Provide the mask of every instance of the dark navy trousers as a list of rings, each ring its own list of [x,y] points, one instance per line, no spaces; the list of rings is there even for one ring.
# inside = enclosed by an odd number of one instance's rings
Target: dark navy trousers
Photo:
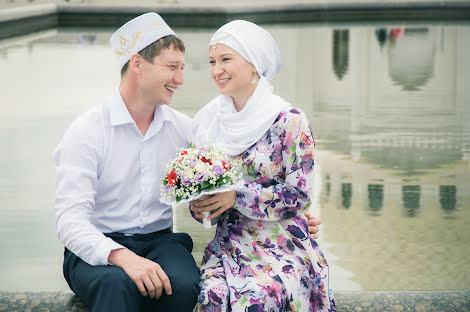
[[[136,285],[120,267],[114,266],[91,266],[65,248],[63,266],[64,276],[72,291],[85,301],[92,312],[104,312],[108,311],[117,312],[149,311],[176,312],[191,312],[196,304],[199,291],[199,270],[191,253],[193,245],[191,237],[185,233],[172,233],[168,230],[149,234],[137,234],[130,237],[120,233],[109,233],[105,235],[131,250],[138,255],[154,261],[160,265],[170,279],[173,295],[167,296],[164,291],[160,299],[151,299],[140,294]]]

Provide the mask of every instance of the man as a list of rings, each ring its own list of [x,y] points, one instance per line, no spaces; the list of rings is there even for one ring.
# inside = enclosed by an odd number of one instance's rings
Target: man
[[[157,13],[146,13],[131,20],[116,31],[110,39],[110,44],[121,65],[121,85],[108,100],[81,116],[70,125],[54,154],[57,170],[56,203],[56,226],[59,239],[65,246],[63,271],[70,288],[88,304],[90,311],[192,311],[199,292],[199,270],[191,254],[192,239],[186,233],[172,233],[172,208],[159,202],[160,184],[164,174],[166,164],[180,148],[188,145],[187,137],[191,124],[190,118],[166,106],[170,104],[173,93],[184,81],[182,72],[185,63],[183,43]],[[309,216],[310,232],[317,236],[319,220]]]
[[[130,21],[117,30],[110,39],[110,44],[121,65],[121,80],[119,88],[107,101],[76,119],[67,130],[54,155],[57,167],[56,206],[57,219],[56,224],[59,239],[65,244],[64,263],[64,275],[71,289],[88,304],[90,311],[192,311],[199,292],[199,270],[191,254],[193,241],[186,233],[172,233],[172,208],[159,202],[161,180],[164,174],[166,164],[181,147],[187,146],[187,134],[192,119],[167,107],[175,90],[184,83],[182,71],[185,63],[183,43],[157,13],[147,13]]]

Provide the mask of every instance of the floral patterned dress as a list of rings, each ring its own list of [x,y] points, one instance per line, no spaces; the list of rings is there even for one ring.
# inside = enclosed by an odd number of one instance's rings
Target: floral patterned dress
[[[200,269],[201,275],[201,291],[198,302],[197,311],[336,311],[332,293],[329,287],[329,271],[327,262],[317,244],[308,232],[308,225],[302,213],[310,206],[312,191],[310,187],[313,181],[314,151],[314,141],[308,120],[302,111],[292,108],[282,112],[261,139],[247,150],[238,156],[242,160],[244,177],[246,182],[243,189],[237,191],[236,203],[234,207],[224,212],[218,220],[215,237],[206,247]]]

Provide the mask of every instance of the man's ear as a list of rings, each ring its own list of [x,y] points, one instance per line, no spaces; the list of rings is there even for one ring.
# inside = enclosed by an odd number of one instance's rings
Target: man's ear
[[[137,53],[136,53],[132,55],[129,61],[129,66],[131,70],[136,71],[140,71],[142,63],[142,56]]]

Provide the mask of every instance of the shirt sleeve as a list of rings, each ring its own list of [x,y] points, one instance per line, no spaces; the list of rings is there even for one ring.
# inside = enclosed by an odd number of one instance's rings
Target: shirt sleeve
[[[94,198],[97,192],[98,180],[97,174],[98,166],[103,149],[103,143],[99,136],[103,131],[99,132],[95,124],[86,121],[80,120],[70,126],[54,153],[57,174],[56,181],[56,197],[55,201],[56,217],[56,228],[59,240],[71,251],[83,260],[91,265],[107,265],[109,254],[113,249],[125,248],[107,237],[90,222],[95,203]]]
[[[246,182],[242,189],[237,190],[236,202],[234,208],[247,217],[253,219],[269,221],[276,221],[291,218],[302,213],[310,206],[313,187],[314,175],[314,149],[315,145],[314,140],[310,126],[306,117],[302,111],[295,109],[291,109],[284,118],[282,129],[280,135],[280,142],[279,146],[275,146],[273,154],[271,158],[272,161],[281,161],[283,171],[278,174],[285,177],[283,182],[266,186],[256,182]]]

